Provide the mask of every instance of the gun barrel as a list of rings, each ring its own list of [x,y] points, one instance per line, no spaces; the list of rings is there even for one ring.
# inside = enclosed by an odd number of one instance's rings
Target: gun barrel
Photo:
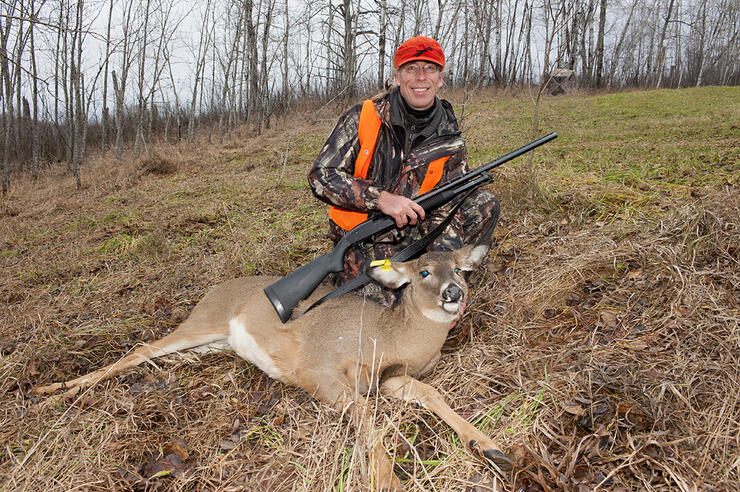
[[[461,183],[471,180],[478,176],[491,170],[554,139],[558,136],[556,132],[551,132],[531,142],[500,157],[450,181],[428,192],[415,198],[415,201],[419,202],[429,196],[439,193],[443,193],[448,190],[457,186]]]

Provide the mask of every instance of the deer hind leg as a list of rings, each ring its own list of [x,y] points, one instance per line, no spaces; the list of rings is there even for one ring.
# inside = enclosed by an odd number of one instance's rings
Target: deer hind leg
[[[405,401],[415,401],[441,418],[457,433],[459,437],[472,451],[476,452],[503,470],[510,470],[513,465],[513,461],[501,451],[498,444],[456,413],[450,408],[436,389],[409,376],[397,376],[389,378],[382,383],[381,389],[383,393]]]
[[[102,380],[110,378],[129,368],[134,367],[148,360],[182,350],[195,349],[203,351],[209,347],[227,348],[228,327],[195,325],[186,321],[170,334],[157,341],[139,346],[133,352],[112,364],[72,380],[34,388],[31,394],[42,395],[53,393],[62,388],[68,389],[67,394],[71,395],[82,389],[93,385]]]

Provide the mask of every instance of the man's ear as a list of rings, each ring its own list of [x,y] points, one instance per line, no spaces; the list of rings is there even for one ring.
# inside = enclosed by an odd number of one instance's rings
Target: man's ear
[[[480,244],[466,246],[457,251],[457,263],[459,268],[464,271],[471,271],[476,269],[483,261],[491,246],[491,242],[478,243]]]
[[[393,289],[397,289],[409,282],[408,269],[404,263],[392,263],[387,260],[384,264],[377,266],[368,268],[366,272],[369,277],[385,287]]]

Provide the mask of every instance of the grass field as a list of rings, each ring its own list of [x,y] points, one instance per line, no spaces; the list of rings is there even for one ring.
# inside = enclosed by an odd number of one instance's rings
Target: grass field
[[[473,276],[472,305],[447,342],[439,367],[424,381],[440,389],[455,410],[504,444],[518,462],[513,473],[502,475],[470,456],[448,427],[419,407],[378,399],[375,419],[407,490],[465,491],[506,490],[737,490],[740,486],[740,88],[708,88],[542,98],[537,135],[556,130],[560,137],[534,154],[498,169],[492,189],[502,201],[502,216],[487,264]],[[325,235],[326,208],[312,197],[304,176],[342,108],[331,107],[277,121],[262,136],[234,136],[225,145],[160,146],[149,161],[119,163],[99,158],[83,168],[83,191],[60,169],[49,169],[37,183],[20,179],[0,202],[0,490],[365,490],[368,479],[363,444],[347,421],[300,390],[272,381],[253,366],[229,354],[171,357],[127,372],[72,399],[30,397],[31,387],[75,376],[115,361],[138,343],[159,338],[177,325],[212,285],[246,274],[285,274],[330,248]],[[532,140],[533,101],[527,93],[449,94],[461,118],[472,167]]]

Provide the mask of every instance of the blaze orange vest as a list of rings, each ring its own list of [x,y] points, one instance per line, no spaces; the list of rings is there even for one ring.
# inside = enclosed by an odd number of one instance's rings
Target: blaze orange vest
[[[375,109],[372,100],[368,99],[364,101],[360,117],[358,131],[359,140],[361,148],[355,163],[354,176],[365,180],[368,171],[382,122]],[[330,219],[345,230],[349,230],[367,220],[368,214],[349,210],[336,206],[331,206],[329,213]],[[452,156],[446,156],[429,163],[426,174],[418,193],[420,195],[432,189],[441,180],[445,162]]]

